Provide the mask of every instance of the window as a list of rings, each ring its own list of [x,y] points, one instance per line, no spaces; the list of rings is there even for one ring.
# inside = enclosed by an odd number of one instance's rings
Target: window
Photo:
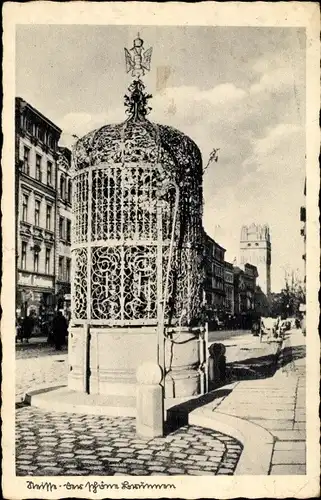
[[[65,197],[65,178],[63,174],[61,174],[60,181],[60,197],[63,198]]]
[[[36,199],[35,202],[35,222],[34,222],[36,226],[39,226],[40,224],[40,201]]]
[[[21,267],[22,269],[26,269],[26,261],[27,247],[27,243],[23,241],[21,245]]]
[[[68,257],[66,260],[66,281],[69,282],[70,282],[70,279],[71,261]]]
[[[37,136],[43,143],[44,139],[44,131],[42,127],[38,125],[37,128]]]
[[[39,252],[38,250],[34,250],[34,272],[38,272],[39,270]]]
[[[45,259],[45,270],[46,274],[50,274],[50,264],[51,250],[50,248],[46,248]]]
[[[29,195],[23,194],[22,203],[22,221],[27,222],[28,216],[28,196]]]
[[[36,179],[40,181],[41,181],[41,156],[37,154],[36,155]]]
[[[28,118],[26,120],[26,129],[31,135],[33,132],[33,125],[32,121]]]
[[[59,235],[61,239],[64,239],[64,219],[65,218],[61,217],[59,219]]]
[[[59,261],[58,274],[60,280],[63,280],[63,271],[64,257],[59,257]]]
[[[24,146],[23,166],[23,171],[24,173],[29,175],[30,169],[30,150],[28,147]]]
[[[70,242],[71,240],[71,221],[67,219],[66,222],[66,238],[67,242]]]
[[[69,180],[68,183],[68,190],[67,199],[69,203],[71,203],[72,195],[72,189],[71,180]]]
[[[52,185],[52,162],[48,161],[47,162],[47,185]]]
[[[52,207],[51,205],[47,205],[46,210],[46,228],[47,230],[51,230],[51,219]]]

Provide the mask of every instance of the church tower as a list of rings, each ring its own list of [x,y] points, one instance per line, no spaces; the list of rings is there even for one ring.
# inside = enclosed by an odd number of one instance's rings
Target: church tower
[[[271,290],[271,244],[269,226],[267,225],[258,225],[254,223],[248,226],[243,226],[241,231],[240,250],[241,264],[245,264],[248,263],[256,266],[259,274],[257,282],[265,296],[270,296]]]

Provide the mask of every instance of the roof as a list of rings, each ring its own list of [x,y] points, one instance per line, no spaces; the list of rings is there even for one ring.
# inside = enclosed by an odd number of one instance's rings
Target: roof
[[[61,134],[62,130],[48,118],[30,104],[26,101],[20,97],[16,97],[16,103],[17,103],[21,106],[26,107],[36,115],[42,120],[46,122],[60,134]]]

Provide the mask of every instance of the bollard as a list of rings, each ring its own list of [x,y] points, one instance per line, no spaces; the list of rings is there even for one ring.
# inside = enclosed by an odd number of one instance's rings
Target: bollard
[[[208,375],[211,389],[216,388],[214,387],[225,381],[226,377],[226,359],[225,355],[226,349],[224,345],[219,343],[215,343],[210,345],[209,350],[209,354],[210,354],[208,362]]]
[[[163,388],[160,384],[162,377],[162,370],[158,364],[151,362],[147,362],[138,367],[136,374],[137,383],[136,396],[136,432],[139,437],[160,437],[164,435],[164,403]]]

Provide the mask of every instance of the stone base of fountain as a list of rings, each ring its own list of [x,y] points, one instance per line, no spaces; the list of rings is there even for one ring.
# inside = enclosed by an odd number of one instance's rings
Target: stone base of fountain
[[[113,328],[86,326],[74,326],[70,328],[68,352],[69,369],[68,380],[68,389],[77,393],[86,393],[90,395],[105,396],[111,397],[116,396],[132,398],[136,398],[136,371],[139,366],[147,362],[157,362],[156,356],[157,350],[157,327],[143,327]],[[200,394],[201,387],[200,372],[201,347],[198,335],[187,329],[173,330],[165,342],[165,362],[166,366],[165,399],[176,399],[192,397]]]

